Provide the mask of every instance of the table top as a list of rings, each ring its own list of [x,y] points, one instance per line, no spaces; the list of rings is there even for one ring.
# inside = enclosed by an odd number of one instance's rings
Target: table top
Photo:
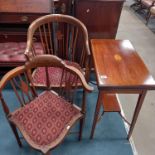
[[[91,42],[92,55],[94,63],[96,74],[97,81],[99,89],[100,88],[108,89],[111,88],[128,88],[128,89],[132,88],[141,89],[141,88],[146,89],[155,89],[155,81],[152,76],[149,72],[146,66],[143,61],[137,53],[133,47],[129,40],[114,40],[106,39],[108,40],[102,39],[92,39]]]
[[[25,1],[19,0],[0,0],[0,12],[11,13],[41,13],[39,14],[44,13],[51,13],[51,0],[23,0]]]

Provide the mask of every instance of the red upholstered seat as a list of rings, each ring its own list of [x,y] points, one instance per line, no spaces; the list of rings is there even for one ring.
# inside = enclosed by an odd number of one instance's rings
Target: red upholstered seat
[[[49,91],[45,91],[35,99],[25,106],[13,112],[9,119],[10,120],[19,128],[23,135],[26,140],[37,149],[41,149],[41,147],[45,147],[44,148],[43,152],[45,152],[50,148],[59,143],[61,142],[64,137],[67,131],[78,119],[82,117],[82,115],[79,109],[75,106],[69,103],[65,100],[57,95],[55,92]],[[47,150],[44,149],[47,148]]]
[[[64,71],[60,68],[56,67],[49,67],[48,71],[49,75],[50,85],[53,87],[58,87],[60,84],[61,79],[62,75],[62,71]],[[45,68],[43,67],[39,67],[34,71],[33,76],[33,82],[35,86],[46,86],[46,75]],[[68,65],[73,66],[80,70],[82,73],[82,70],[79,64],[77,63],[65,60],[65,63]],[[81,83],[79,79],[78,81],[78,85],[81,85]]]
[[[0,43],[0,65],[2,66],[4,63],[4,66],[8,66],[12,65],[15,66],[22,64],[26,61],[26,59],[24,55],[24,54],[26,47],[26,42],[9,42],[5,43]],[[37,53],[39,54],[43,53],[43,51],[42,47],[40,43],[35,43],[34,45]]]

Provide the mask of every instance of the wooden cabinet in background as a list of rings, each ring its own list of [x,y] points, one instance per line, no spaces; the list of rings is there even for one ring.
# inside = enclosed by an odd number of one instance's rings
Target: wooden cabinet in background
[[[0,73],[6,72],[13,67],[18,66],[24,64],[25,60],[24,51],[25,51],[27,36],[27,31],[29,26],[33,21],[39,17],[44,15],[51,14],[53,6],[52,5],[51,0],[0,0]],[[36,39],[37,41],[37,36]]]
[[[120,16],[124,0],[53,0],[28,0],[24,1],[18,0],[0,0],[0,42],[17,41],[26,41],[26,35],[29,24],[34,20],[39,17],[53,12],[58,13],[73,15],[82,21],[86,26],[88,30],[90,38],[115,38],[117,32],[119,21]],[[52,4],[54,4],[54,10],[52,5]]]
[[[83,22],[86,26],[88,30],[90,39],[91,38],[115,38],[117,32],[119,21],[120,16],[124,0],[74,0],[74,15]]]
[[[89,38],[115,38],[117,32],[119,21],[120,16],[124,0],[0,0],[0,44],[2,47],[4,43],[15,42],[26,42],[27,38],[27,32],[28,28],[32,21],[33,21],[39,17],[42,16],[53,13],[72,15],[76,17],[83,22],[86,26],[89,34]],[[18,66],[20,62],[24,63],[25,59],[19,61],[20,56],[24,57],[23,52],[25,50],[17,52],[15,50],[15,48],[10,47],[9,53],[0,50],[0,56],[6,58],[6,63],[4,59],[0,60],[0,67],[13,66]],[[78,40],[78,46],[79,56],[82,50],[80,44],[81,46],[81,40]],[[17,55],[14,61],[11,57]],[[36,35],[36,42],[38,39]],[[15,54],[10,53],[12,52],[16,53]],[[1,48],[2,50],[6,48]],[[1,73],[1,68],[0,71]]]
[[[27,34],[27,30],[30,23],[39,17],[44,15],[52,13],[52,5],[51,0],[27,0],[23,1],[19,0],[0,0],[0,42],[4,42],[15,41],[17,42],[26,41]]]

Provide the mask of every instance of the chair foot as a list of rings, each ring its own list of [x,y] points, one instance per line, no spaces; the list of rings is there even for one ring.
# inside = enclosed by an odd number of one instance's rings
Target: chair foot
[[[11,123],[9,123],[14,134],[16,138],[17,142],[20,148],[21,146],[22,148],[22,144],[19,137],[17,130],[15,125]]]
[[[94,136],[95,135],[91,133],[90,138],[90,140],[92,140]]]
[[[46,152],[48,153],[42,154],[45,155],[51,155],[50,151]]]
[[[82,134],[84,123],[84,119],[83,117],[80,121],[80,125],[79,138],[79,142],[82,138]]]

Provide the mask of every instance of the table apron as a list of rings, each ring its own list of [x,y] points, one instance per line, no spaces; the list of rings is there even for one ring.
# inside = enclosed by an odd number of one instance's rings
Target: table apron
[[[140,94],[145,91],[147,91],[147,89],[106,89],[102,88],[101,90],[99,87],[99,91],[101,91],[103,93],[111,93],[124,94]]]

